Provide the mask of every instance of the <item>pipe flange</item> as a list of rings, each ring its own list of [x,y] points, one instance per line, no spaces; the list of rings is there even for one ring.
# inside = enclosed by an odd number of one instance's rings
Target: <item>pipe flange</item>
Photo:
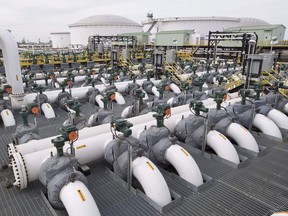
[[[27,187],[28,183],[28,176],[26,166],[22,155],[20,155],[22,154],[17,152],[11,155],[12,167],[14,176],[14,180],[15,180],[13,184],[17,189],[21,190]]]
[[[12,143],[11,143],[7,145],[7,153],[9,158],[12,154],[13,154],[17,152],[17,149],[16,149],[14,144]]]

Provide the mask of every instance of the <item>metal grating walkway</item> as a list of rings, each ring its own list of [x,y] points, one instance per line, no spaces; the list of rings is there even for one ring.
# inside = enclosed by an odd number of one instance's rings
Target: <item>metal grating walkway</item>
[[[165,170],[160,169],[168,184],[170,190],[174,192],[180,196],[179,200],[169,207],[163,209],[163,213],[147,202],[136,190],[128,191],[126,185],[107,169],[107,164],[102,161],[88,164],[91,169],[91,175],[87,177],[89,184],[89,188],[103,216],[115,216],[113,215],[133,216],[170,215],[168,216],[217,215],[250,216],[259,215],[259,216],[270,215],[277,210],[288,210],[288,147],[287,143],[282,144],[272,139],[255,134],[257,142],[266,147],[265,152],[257,157],[248,157],[246,165],[239,168],[232,167],[212,158],[202,156],[187,145],[184,148],[192,155],[199,167],[202,173],[213,179],[205,183],[205,187],[200,190],[195,190],[192,185],[185,183],[174,173],[172,174]],[[0,174],[0,216],[45,216],[56,215],[41,192],[45,190],[39,182],[35,182],[29,185],[29,188],[21,191],[14,189],[5,189],[3,184],[6,178],[11,176],[10,170],[2,170]],[[49,121],[42,117],[38,118],[39,132],[43,138],[58,134],[58,128],[67,117],[66,113],[60,109],[56,108],[55,110],[58,117],[54,120]],[[6,147],[15,128],[10,128],[4,129],[2,125],[0,127],[0,162],[7,161]],[[88,114],[92,114],[93,110],[89,104],[83,104],[82,111]],[[19,115],[16,114],[16,119],[21,122]]]

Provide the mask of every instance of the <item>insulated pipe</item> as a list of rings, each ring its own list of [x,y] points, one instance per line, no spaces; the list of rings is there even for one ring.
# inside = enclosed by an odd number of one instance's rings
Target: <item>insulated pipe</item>
[[[7,127],[16,125],[16,124],[13,113],[12,114],[11,110],[7,109],[3,109],[1,112],[1,116],[4,126]]]
[[[273,109],[267,114],[267,118],[268,117],[280,128],[282,128],[288,130],[288,118],[285,114],[280,111],[276,109]]]
[[[63,187],[60,192],[59,197],[65,207],[66,210],[69,216],[79,216],[79,214],[87,216],[99,216],[101,215],[92,195],[88,189],[85,185],[85,184],[80,181],[76,181],[74,182],[70,182]]]
[[[226,131],[227,135],[228,136],[234,139],[239,146],[243,148],[248,149],[254,152],[259,152],[259,148],[255,139],[252,135],[246,128],[239,124],[232,122],[228,127]]]
[[[135,177],[139,182],[143,188],[144,191],[147,196],[151,199],[158,205],[162,207],[168,204],[172,201],[171,198],[170,192],[167,184],[164,178],[161,173],[158,169],[154,164],[154,163],[147,158],[143,156],[135,159],[132,163],[132,170],[133,174]]]
[[[213,149],[219,157],[223,158],[236,164],[239,164],[240,162],[237,152],[232,144],[229,140],[229,139],[219,132],[215,130],[211,130],[207,135],[207,145]]]
[[[253,121],[253,126],[257,127],[259,130],[265,134],[276,137],[282,140],[283,140],[282,135],[279,128],[278,127],[271,119],[261,114],[257,113],[254,118]]]
[[[42,110],[44,114],[47,119],[55,118],[55,116],[56,118],[55,113],[52,107],[49,103],[43,103],[41,106],[41,110]]]
[[[183,148],[180,146],[175,144],[175,145],[170,146],[165,152],[165,158],[176,170],[180,177],[184,179],[190,183],[198,187],[199,186],[203,184],[203,180],[201,172],[197,164],[190,154]]]

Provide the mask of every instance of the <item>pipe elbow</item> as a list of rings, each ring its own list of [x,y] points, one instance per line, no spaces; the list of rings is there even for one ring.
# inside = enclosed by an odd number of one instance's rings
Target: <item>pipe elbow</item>
[[[190,154],[183,148],[181,146],[177,145],[172,145],[166,150],[165,155],[166,160],[176,169],[180,177],[184,179],[190,183],[198,187],[199,186],[204,183],[203,182],[203,178],[200,170],[197,164]]]
[[[257,127],[262,133],[275,137],[279,138],[279,139],[283,140],[281,132],[277,125],[269,118],[261,114],[257,113],[254,118],[253,121],[253,126]]]
[[[164,178],[161,173],[158,169],[154,164],[154,163],[147,158],[143,156],[135,159],[132,163],[132,170],[133,174],[135,177],[139,182],[143,188],[144,191],[147,196],[157,204],[160,206],[164,206],[168,204],[172,201],[170,192],[167,184]]]
[[[223,158],[236,164],[239,164],[240,162],[239,157],[236,150],[232,144],[229,140],[229,139],[219,132],[215,130],[211,130],[207,135],[207,145],[213,149],[219,157]]]
[[[253,136],[252,135],[246,128],[239,124],[235,123],[231,123],[227,129],[226,131],[227,135],[228,136],[234,139],[240,147],[250,150],[254,152],[259,152],[259,148],[257,143]]]
[[[288,118],[285,114],[280,111],[276,109],[272,109],[267,115],[267,117],[269,117],[279,128],[288,129]]]
[[[96,203],[95,202],[93,197],[88,189],[85,185],[85,184],[80,181],[74,181],[76,182],[71,182],[64,186],[61,190],[59,196],[67,211],[69,216],[78,216],[81,211],[82,216],[83,215],[88,216],[99,216],[101,215]]]

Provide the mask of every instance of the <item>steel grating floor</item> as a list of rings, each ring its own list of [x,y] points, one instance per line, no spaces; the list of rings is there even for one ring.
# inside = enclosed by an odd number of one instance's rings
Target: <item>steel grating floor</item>
[[[258,144],[265,146],[263,153],[256,157],[248,157],[243,166],[234,167],[222,161],[208,156],[204,156],[194,151],[191,147],[184,145],[185,149],[190,153],[197,163],[203,175],[206,179],[203,187],[199,188],[194,187],[177,176],[177,173],[171,173],[171,170],[160,169],[168,184],[170,191],[179,196],[173,201],[173,205],[162,208],[158,208],[141,192],[141,188],[136,187],[137,184],[133,184],[134,188],[130,191],[127,190],[127,185],[112,172],[104,161],[94,162],[87,165],[91,168],[91,175],[87,177],[89,184],[89,188],[99,208],[102,215],[129,215],[133,216],[137,215],[141,216],[160,215],[178,216],[205,215],[233,215],[238,216],[257,215],[261,216],[265,215],[269,215],[278,210],[288,210],[288,147],[287,143],[280,143],[276,140],[254,134]],[[31,183],[27,189],[19,191],[14,188],[8,190],[4,186],[5,180],[11,176],[11,172],[7,169],[0,171],[0,216],[21,216],[47,216],[59,214],[59,210],[55,212],[48,202],[45,196],[45,189],[38,181]],[[41,116],[37,120],[39,127],[39,133],[43,138],[58,134],[58,128],[67,117],[66,113],[60,109],[55,108],[57,118],[49,121]],[[7,162],[6,145],[10,142],[10,138],[15,128],[3,128],[1,123],[0,130],[0,162]],[[89,104],[84,104],[82,107],[83,113],[92,114],[93,110]],[[17,121],[21,123],[19,115],[15,114]],[[65,212],[60,212],[61,215],[65,215]],[[30,122],[34,121],[31,117]]]

